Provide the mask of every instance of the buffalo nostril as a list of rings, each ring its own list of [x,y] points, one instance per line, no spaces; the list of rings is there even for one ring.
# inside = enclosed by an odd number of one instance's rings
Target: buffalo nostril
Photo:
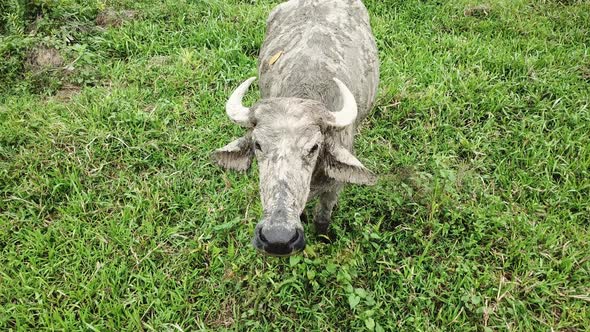
[[[261,228],[260,230],[259,228],[258,232],[258,236],[260,240],[264,243],[268,243],[268,241],[266,237],[264,235]]]
[[[292,238],[290,239],[289,244],[292,244],[297,242],[300,236],[300,234],[299,230],[296,230],[296,231]]]
[[[272,225],[264,227],[264,226],[256,230],[256,234],[254,242],[254,245],[263,250],[267,253],[273,255],[288,255],[303,249],[305,245],[303,230],[281,225]]]

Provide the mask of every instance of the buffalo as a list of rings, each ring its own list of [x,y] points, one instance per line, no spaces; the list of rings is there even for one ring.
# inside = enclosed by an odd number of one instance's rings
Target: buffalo
[[[265,39],[260,51],[258,63],[260,100],[250,107],[244,106],[241,101],[256,77],[249,78],[236,88],[226,103],[226,113],[233,122],[247,128],[246,135],[213,152],[213,159],[223,168],[241,171],[247,170],[255,157],[259,166],[260,191],[263,215],[255,230],[253,246],[268,255],[287,256],[302,250],[305,246],[302,218],[306,203],[312,199],[318,198],[313,220],[317,233],[327,234],[332,212],[344,183],[373,185],[377,178],[353,154],[353,141],[359,122],[366,117],[375,100],[379,81],[379,59],[366,8],[360,0],[292,0],[274,7],[268,18]]]

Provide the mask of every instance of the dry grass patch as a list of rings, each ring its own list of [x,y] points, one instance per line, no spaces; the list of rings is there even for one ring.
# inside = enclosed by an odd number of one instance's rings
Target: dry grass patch
[[[492,7],[486,4],[481,4],[483,5],[468,6],[468,7],[464,9],[464,15],[472,17],[481,18],[489,16],[492,11]]]

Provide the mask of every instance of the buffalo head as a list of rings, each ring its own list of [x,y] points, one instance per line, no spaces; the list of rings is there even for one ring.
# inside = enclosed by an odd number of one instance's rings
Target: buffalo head
[[[227,114],[233,122],[248,128],[246,135],[215,151],[212,156],[218,164],[227,169],[244,171],[249,168],[254,157],[258,160],[261,198],[264,214],[255,229],[253,243],[256,248],[268,254],[280,256],[293,254],[303,249],[305,245],[303,226],[300,219],[315,182],[326,182],[322,185],[339,182],[345,183],[370,184],[374,182],[374,175],[369,171],[341,143],[346,136],[352,142],[352,133],[357,114],[357,106],[354,96],[340,80],[333,78],[339,89],[342,107],[339,112],[330,112],[324,104],[313,100],[297,98],[270,98],[261,100],[251,107],[242,106],[242,98],[255,78],[250,78],[244,82],[233,92],[226,105]]]

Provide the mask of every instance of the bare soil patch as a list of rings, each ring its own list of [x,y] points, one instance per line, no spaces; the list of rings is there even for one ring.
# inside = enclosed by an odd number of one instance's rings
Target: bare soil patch
[[[104,28],[111,27],[116,27],[121,26],[124,22],[132,20],[137,17],[138,12],[133,10],[128,10],[116,11],[112,8],[108,8],[99,14],[96,19],[96,24]]]

